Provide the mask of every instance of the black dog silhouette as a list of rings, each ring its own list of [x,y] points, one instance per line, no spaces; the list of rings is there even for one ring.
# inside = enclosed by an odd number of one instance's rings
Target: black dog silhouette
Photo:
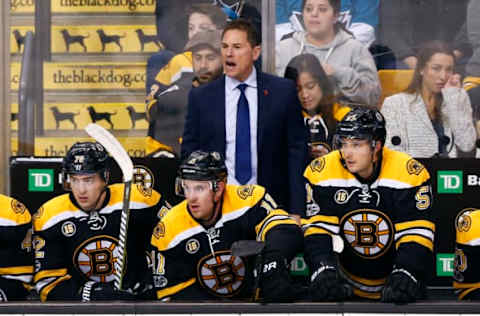
[[[136,125],[136,121],[142,119],[147,120],[146,113],[144,112],[136,112],[133,106],[127,106],[126,110],[127,109],[128,110],[130,118],[131,118],[132,125],[132,129],[134,129]]]
[[[13,122],[17,120],[18,120],[18,113],[13,113],[12,111],[10,121]]]
[[[15,38],[16,43],[18,48],[18,52],[21,52],[21,46],[24,45],[26,36],[21,34],[19,30],[15,29],[14,31],[13,29],[13,34]]]
[[[60,112],[58,108],[59,107],[53,106],[49,108],[52,112],[55,120],[56,125],[56,129],[60,128],[59,127],[60,122],[64,120],[69,120],[73,125],[75,130],[76,128],[77,130],[77,126],[74,120],[74,116],[79,114],[79,112],[75,113],[71,112]]]
[[[155,43],[156,45],[159,49],[159,51],[162,47],[159,40],[156,35],[146,35],[143,31],[142,29],[137,29],[136,32],[138,36],[140,44],[141,44],[141,50],[143,53],[144,49],[144,45],[151,42]]]
[[[97,32],[99,36],[102,46],[102,52],[106,50],[105,49],[106,44],[111,43],[116,43],[117,45],[120,49],[120,51],[123,51],[123,47],[121,46],[120,39],[125,37],[126,35],[127,34],[121,35],[107,35],[102,29],[98,29]]]
[[[63,37],[65,44],[67,52],[68,51],[71,44],[77,43],[81,45],[86,53],[87,49],[87,48],[85,44],[84,43],[84,39],[89,37],[89,34],[85,35],[87,36],[79,35],[70,35],[67,29],[63,29],[60,31]]]
[[[106,112],[96,112],[93,106],[88,106],[87,109],[93,123],[96,123],[96,121],[105,120],[110,124],[111,129],[113,129],[113,124],[111,120],[111,116],[116,114],[117,113],[116,111],[112,113]]]

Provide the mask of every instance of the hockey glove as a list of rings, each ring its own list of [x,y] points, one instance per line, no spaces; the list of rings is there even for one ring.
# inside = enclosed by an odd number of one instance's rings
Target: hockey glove
[[[415,302],[417,298],[419,298],[421,290],[419,282],[414,275],[405,269],[395,266],[390,275],[387,279],[386,283],[382,292],[382,302],[391,302],[401,304],[412,302]]]
[[[261,295],[263,302],[290,302],[297,299],[292,283],[287,264],[286,259],[279,255],[275,254],[265,254],[262,261],[260,275],[259,273],[260,281]]]
[[[320,264],[319,268],[312,274],[310,286],[309,291],[313,301],[343,301],[353,295],[353,291],[351,287],[340,279],[335,265],[330,264],[325,262]]]
[[[136,297],[134,295],[128,292],[115,289],[112,283],[103,283],[88,281],[83,286],[81,289],[81,298],[83,302],[93,301],[112,300],[132,300]]]

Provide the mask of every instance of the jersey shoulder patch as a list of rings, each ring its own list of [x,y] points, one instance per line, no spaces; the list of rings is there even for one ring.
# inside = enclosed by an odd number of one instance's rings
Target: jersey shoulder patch
[[[428,171],[423,164],[405,153],[392,150],[385,147],[383,153],[382,170],[379,176],[380,180],[388,180],[396,182],[401,186],[406,187],[415,187],[421,185],[431,178]]]
[[[318,185],[324,181],[332,179],[349,179],[355,177],[347,171],[342,165],[340,152],[337,149],[324,156],[318,158],[312,161],[305,171],[304,176],[310,183],[314,185]]]
[[[24,204],[13,198],[0,194],[0,206],[3,211],[0,214],[0,225],[1,227],[3,222],[3,224],[11,226],[15,226],[25,224],[31,222],[31,216],[28,210]]]
[[[223,198],[223,206],[222,211],[223,215],[234,212],[245,207],[251,208],[257,204],[264,196],[266,191],[265,188],[259,185],[226,185],[225,192]]]
[[[33,216],[33,226],[36,231],[40,231],[52,227],[49,223],[55,218],[64,218],[75,216],[74,212],[81,212],[71,201],[68,193],[56,197],[48,201],[41,206]]]

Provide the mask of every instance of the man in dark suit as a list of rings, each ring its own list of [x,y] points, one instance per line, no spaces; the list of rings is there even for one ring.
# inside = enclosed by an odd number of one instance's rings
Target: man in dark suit
[[[307,150],[307,132],[302,120],[301,109],[294,84],[288,80],[257,71],[254,65],[260,54],[260,48],[254,27],[247,21],[240,19],[228,23],[222,35],[222,61],[225,75],[219,79],[190,91],[182,147],[182,158],[186,157],[195,150],[217,151],[224,155],[228,171],[228,184],[259,184],[265,187],[277,202],[290,213],[303,215],[305,211],[305,188],[302,173],[306,164]]]

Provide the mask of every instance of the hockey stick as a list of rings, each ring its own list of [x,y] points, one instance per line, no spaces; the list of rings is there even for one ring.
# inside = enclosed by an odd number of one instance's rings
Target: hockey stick
[[[123,198],[123,206],[121,214],[118,251],[119,257],[115,264],[114,285],[116,289],[121,290],[124,275],[126,254],[126,246],[127,234],[130,211],[129,205],[130,201],[131,186],[133,175],[133,165],[132,161],[123,147],[112,134],[102,127],[96,124],[90,123],[85,128],[86,133],[93,138],[99,143],[104,146],[111,156],[117,163],[121,169],[123,176],[124,187]]]

